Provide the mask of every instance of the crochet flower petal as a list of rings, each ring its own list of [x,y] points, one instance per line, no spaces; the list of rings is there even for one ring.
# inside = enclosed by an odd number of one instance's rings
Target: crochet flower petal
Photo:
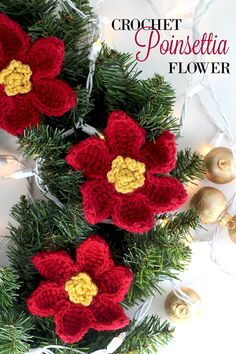
[[[108,124],[104,131],[110,151],[116,155],[119,155],[131,157],[136,157],[137,153],[141,147],[145,142],[146,133],[144,129],[139,126],[139,124],[123,111],[115,111],[110,114],[108,120]]]
[[[72,166],[76,170],[83,170],[83,174],[88,177],[96,178],[98,176],[105,176],[108,171],[110,166],[111,160],[108,149],[104,141],[104,140],[95,137],[91,137],[86,139],[78,144],[71,147],[66,158],[67,163]]]
[[[133,275],[129,268],[121,266],[117,266],[110,270],[106,271],[108,272],[103,273],[101,277],[96,280],[99,289],[100,297],[103,299],[109,299],[110,301],[115,303],[123,301],[125,296],[129,289],[131,283],[133,279]]]
[[[185,189],[183,185],[176,179],[168,176],[158,177],[152,176],[150,179],[149,184],[147,188],[147,195],[153,209],[156,213],[162,213],[170,211],[177,209],[184,204],[187,199],[187,194]]]
[[[49,37],[47,38],[40,38],[34,42],[27,57],[27,62],[30,66],[33,73],[32,80],[33,82],[40,79],[47,78],[55,78],[60,72],[62,64],[64,57],[64,45],[63,41],[57,38],[53,37]]]
[[[33,107],[31,102],[30,95],[18,95],[13,97],[9,97],[3,94],[0,94],[1,103],[0,104],[1,113],[0,128],[4,129],[9,133],[13,135],[18,135],[23,134],[25,128],[36,125],[40,122],[40,115]],[[0,89],[2,91],[3,88]]]
[[[56,283],[49,281],[43,281],[38,287],[31,295],[27,301],[28,308],[30,312],[34,315],[42,317],[46,317],[54,315],[57,309],[60,302],[65,301],[67,297],[63,286],[59,287]]]
[[[0,113],[1,111],[0,118],[0,128],[2,128],[1,125],[2,120],[5,120],[5,116],[7,109],[8,111],[9,105],[10,103],[11,105],[11,100],[9,98],[5,93],[3,85],[0,85]]]
[[[25,54],[28,50],[30,46],[30,38],[23,30],[20,25],[13,21],[3,13],[0,13],[0,43],[5,55],[5,59],[1,61],[0,71],[13,59],[18,60],[24,60]]]
[[[79,342],[87,332],[91,326],[90,311],[82,305],[77,305],[68,303],[67,305],[62,307],[62,308],[54,317],[56,325],[56,333],[64,342],[68,343],[72,343]]]
[[[45,278],[59,283],[64,282],[70,278],[70,277],[76,273],[76,266],[66,251],[52,251],[48,252],[41,252],[37,254],[32,258],[32,262],[42,276]]]
[[[45,80],[40,80],[34,83],[32,93],[34,106],[42,113],[48,116],[60,116],[71,109],[76,103],[76,94],[68,84],[63,81],[54,79],[43,79]]]
[[[97,277],[101,275],[112,267],[114,267],[114,263],[111,256],[108,244],[101,238],[95,235],[92,235],[87,239],[83,242],[80,245],[77,249],[76,258],[77,256],[78,267],[81,271],[86,272],[90,275]]]
[[[5,51],[4,53],[4,49],[0,41],[0,70],[1,70],[7,65],[8,61],[8,56],[7,58]]]
[[[88,181],[83,184],[81,188],[81,192],[83,197],[83,209],[86,218],[89,223],[94,224],[98,222],[104,221],[105,219],[109,218],[112,209],[112,205],[115,203],[111,188],[108,182],[104,179],[99,179],[101,180],[96,180]]]
[[[93,303],[90,307],[91,312],[93,316],[93,319],[91,327],[96,330],[102,331],[105,330],[116,330],[124,327],[128,325],[129,324],[129,320],[123,309],[119,304],[115,304],[110,302],[101,302],[101,304],[98,300],[93,302]]]
[[[141,194],[135,194],[132,196],[121,199],[119,204],[114,204],[112,215],[113,223],[118,226],[127,230],[128,231],[136,233],[142,233],[148,231],[152,227],[154,220],[153,210],[149,207],[148,202],[145,196]]]
[[[175,142],[174,135],[168,131],[166,131],[157,138],[155,143],[150,142],[146,142],[146,144],[142,147],[141,152],[141,157],[147,168],[151,174],[158,173],[168,173],[175,168],[176,162],[176,146]]]

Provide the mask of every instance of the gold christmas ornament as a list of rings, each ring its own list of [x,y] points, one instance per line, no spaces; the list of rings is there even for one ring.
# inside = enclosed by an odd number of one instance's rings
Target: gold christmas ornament
[[[236,216],[231,216],[227,211],[227,201],[223,193],[219,190],[215,188],[211,187],[203,187],[193,196],[190,203],[190,207],[195,209],[200,219],[203,224],[210,224],[219,223],[224,226],[228,228],[229,235],[236,244]]]
[[[201,300],[198,294],[193,290],[189,288],[185,287],[181,288],[181,289],[190,299],[193,303],[193,305],[189,305],[183,300],[176,296],[174,292],[170,292],[167,297],[165,301],[165,310],[166,314],[171,321],[175,323],[184,323],[197,318],[201,315],[200,306]]]
[[[236,244],[236,215],[232,217],[231,220],[232,224],[232,228],[229,228],[228,231],[230,237],[232,241]]]
[[[206,155],[204,160],[207,178],[213,182],[219,184],[225,184],[230,182],[235,179],[236,175],[235,174],[235,167],[233,155],[231,150],[227,148],[223,147],[218,147],[213,149]]]
[[[219,190],[215,188],[211,187],[203,187],[193,196],[190,203],[190,207],[196,210],[203,224],[211,224],[219,222],[221,216],[225,214],[227,207],[227,201],[223,193]]]

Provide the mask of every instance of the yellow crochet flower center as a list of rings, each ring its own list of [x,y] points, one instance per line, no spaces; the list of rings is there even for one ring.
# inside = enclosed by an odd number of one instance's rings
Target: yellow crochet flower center
[[[90,305],[92,301],[94,296],[96,296],[98,292],[98,288],[97,287],[93,282],[91,278],[87,273],[82,272],[72,277],[70,280],[66,282],[65,286],[65,290],[68,292],[69,298],[71,302],[77,304],[81,304],[85,306],[89,306]]]
[[[110,183],[114,184],[116,191],[124,194],[132,192],[137,189],[143,186],[145,181],[145,164],[137,161],[128,157],[124,158],[121,156],[117,156],[112,162],[112,168],[107,174],[107,178]]]
[[[30,80],[32,73],[30,66],[21,62],[16,60],[12,60],[6,68],[1,71],[0,72],[0,84],[4,84],[5,86],[5,92],[7,96],[14,96],[18,94],[24,94],[30,92],[32,88],[32,85]]]

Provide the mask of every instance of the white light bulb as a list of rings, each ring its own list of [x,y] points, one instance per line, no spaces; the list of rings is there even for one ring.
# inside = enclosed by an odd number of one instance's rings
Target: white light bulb
[[[25,178],[29,177],[33,175],[32,170],[27,170],[23,165],[15,156],[9,155],[0,155],[0,178],[6,179],[7,178],[13,178],[18,179]]]

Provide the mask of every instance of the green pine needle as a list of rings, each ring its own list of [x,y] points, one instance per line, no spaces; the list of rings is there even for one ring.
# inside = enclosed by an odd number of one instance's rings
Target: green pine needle
[[[130,54],[117,52],[104,46],[96,62],[92,95],[87,94],[86,81],[89,70],[89,53],[96,36],[91,36],[91,20],[92,12],[88,0],[71,0],[88,17],[84,19],[65,2],[60,1],[61,7],[58,12],[58,0],[0,0],[0,10],[18,22],[34,41],[41,37],[56,36],[65,42],[65,56],[59,79],[65,80],[76,92],[77,102],[74,108],[61,117],[43,117],[40,125],[26,130],[24,135],[19,138],[19,147],[26,158],[41,158],[40,173],[44,185],[63,203],[64,208],[60,209],[51,201],[41,200],[30,203],[24,196],[12,210],[12,215],[18,226],[10,225],[11,245],[8,251],[12,269],[0,268],[0,354],[24,354],[29,348],[62,343],[56,334],[53,318],[41,318],[34,316],[29,316],[26,307],[26,300],[42,279],[31,261],[33,255],[43,250],[56,250],[65,249],[73,258],[78,245],[92,233],[97,233],[109,243],[115,263],[129,266],[134,274],[134,280],[124,303],[127,308],[156,292],[162,292],[161,284],[164,279],[177,278],[189,262],[191,257],[191,251],[185,242],[191,228],[199,228],[199,219],[193,210],[176,214],[165,214],[157,216],[155,229],[142,235],[133,235],[110,224],[99,224],[94,227],[88,224],[83,213],[81,187],[85,180],[81,171],[75,171],[66,163],[65,158],[71,146],[89,137],[74,126],[85,121],[99,130],[104,130],[110,112],[117,109],[125,111],[146,129],[148,139],[154,141],[163,132],[167,130],[177,133],[179,127],[177,121],[173,116],[173,108],[175,97],[174,89],[159,74],[147,80],[141,80],[136,61]],[[70,346],[88,353],[106,347],[112,339],[122,331],[128,331],[127,338],[117,353],[122,354],[143,354],[155,352],[170,340],[173,330],[165,321],[162,325],[157,315],[146,319],[136,327],[134,323],[122,330],[101,332],[89,331],[82,341]],[[178,152],[176,168],[170,173],[184,184],[204,177],[203,160],[201,156],[188,150]],[[72,136],[64,137],[62,133],[69,129],[73,129]],[[165,218],[165,223],[160,222]]]
[[[0,312],[6,312],[8,311],[10,307],[12,307],[18,295],[17,293],[20,287],[19,281],[19,277],[11,270],[9,268],[3,267],[1,268],[0,269]]]
[[[171,173],[172,176],[176,178],[183,183],[195,183],[194,180],[201,180],[205,178],[204,161],[203,157],[197,153],[196,152],[192,152],[191,149],[186,149],[177,153],[177,158],[176,167]]]
[[[12,308],[12,312],[0,313],[0,354],[23,354],[27,352],[30,348],[30,344],[29,344],[32,340],[30,333],[32,329],[32,324],[30,318],[23,314],[18,315]]]
[[[135,321],[129,331],[126,340],[118,351],[119,354],[145,354],[158,353],[161,348],[166,345],[172,338],[174,329],[170,325],[168,322],[161,323],[159,316],[147,316],[142,323],[136,326]]]

